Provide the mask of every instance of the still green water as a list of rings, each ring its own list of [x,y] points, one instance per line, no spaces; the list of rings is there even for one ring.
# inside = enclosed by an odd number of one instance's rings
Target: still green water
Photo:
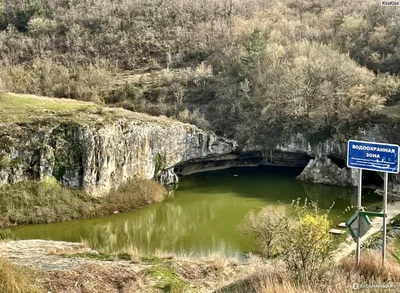
[[[83,240],[95,249],[105,249],[111,252],[123,250],[130,246],[146,253],[151,253],[157,250],[201,254],[218,253],[230,256],[255,250],[255,243],[250,239],[238,233],[238,226],[250,210],[258,210],[262,207],[281,204],[289,206],[293,200],[299,198],[317,201],[321,209],[327,209],[335,203],[329,215],[334,224],[347,220],[352,212],[343,213],[347,206],[356,205],[356,189],[304,183],[294,180],[298,170],[281,172],[279,168],[241,168],[201,173],[183,177],[174,195],[163,202],[136,211],[99,218],[76,220],[61,223],[19,226],[11,229],[15,236],[21,239],[47,239],[78,242]],[[367,206],[379,202],[382,198],[366,190],[364,194],[363,205]]]

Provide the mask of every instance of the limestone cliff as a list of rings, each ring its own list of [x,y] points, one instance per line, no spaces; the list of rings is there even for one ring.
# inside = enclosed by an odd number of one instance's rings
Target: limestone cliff
[[[326,157],[331,157],[346,161],[347,157],[347,140],[344,135],[334,137],[327,140],[318,142],[317,144],[311,145],[302,134],[296,134],[285,144],[278,145],[278,149],[283,151],[301,153],[315,157],[315,159],[310,161],[302,173],[298,178],[301,180],[334,185],[344,185],[355,186],[358,184],[357,177],[358,171],[354,169],[340,168],[333,162]],[[359,129],[358,133],[350,138],[366,141],[400,144],[400,131],[398,123],[388,123],[386,124],[371,124]],[[400,180],[399,175],[391,175],[389,178],[391,182],[389,186],[392,192],[400,193]]]
[[[164,169],[171,175],[171,169],[177,164],[195,159],[214,157],[232,152],[236,147],[236,143],[230,140],[224,139],[191,125],[164,118],[153,117],[143,114],[134,113],[120,109],[103,109],[101,113],[80,113],[75,117],[62,118],[58,115],[47,115],[42,119],[34,119],[21,122],[9,121],[0,123],[0,184],[12,183],[32,179],[41,179],[47,176],[55,176],[62,184],[71,188],[82,188],[91,195],[100,196],[131,178],[144,179],[150,179],[161,174]]]
[[[293,153],[306,154],[314,157],[323,154],[336,158],[345,159],[347,154],[347,142],[349,138],[367,141],[385,142],[392,141],[391,133],[382,125],[373,125],[367,125],[363,128],[359,129],[357,134],[351,135],[346,133],[336,134],[327,139],[323,139],[312,144],[303,133],[296,133],[289,137],[289,139],[277,145],[276,149],[281,151]]]

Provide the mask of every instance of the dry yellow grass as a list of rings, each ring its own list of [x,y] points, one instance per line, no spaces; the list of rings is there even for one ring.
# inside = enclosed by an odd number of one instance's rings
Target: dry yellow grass
[[[381,254],[379,252],[371,251],[367,251],[362,253],[359,267],[355,266],[355,261],[354,257],[347,257],[342,260],[340,267],[345,272],[349,274],[359,276],[360,280],[378,280],[384,282],[400,282],[400,266],[398,262],[389,257],[386,262],[385,266],[382,266]]]
[[[330,293],[353,292],[353,284],[368,285],[368,284],[383,285],[395,285],[400,286],[400,264],[393,259],[389,257],[385,266],[382,268],[380,251],[366,251],[363,255],[359,268],[355,264],[354,256],[345,258],[340,265],[336,267],[332,267],[326,278],[319,280],[316,284],[302,283],[296,283],[278,262],[273,266],[276,270],[271,270],[266,266],[256,271],[249,269],[248,271],[253,273],[234,281],[230,284],[215,291],[218,293],[275,293],[291,292]],[[377,292],[376,288],[372,289],[366,289],[362,292]]]
[[[33,273],[29,271],[18,268],[14,266],[6,260],[0,260],[0,293],[32,293],[41,292],[41,288],[35,284],[34,280],[35,280]]]
[[[110,266],[95,264],[89,264],[79,267],[78,269],[66,271],[51,271],[47,272],[45,277],[40,281],[45,289],[50,292],[66,292],[77,293],[81,292],[90,293],[106,292],[110,293],[129,292],[138,292],[137,287],[139,284],[139,280],[134,272],[114,266]]]
[[[235,282],[223,288],[216,291],[216,293],[310,293],[317,292],[311,286],[307,285],[302,286],[296,285],[289,280],[287,280],[287,276],[283,273],[279,272],[273,273],[264,273],[257,272],[246,278]]]
[[[140,250],[135,247],[128,247],[128,249],[126,251],[130,258],[133,263],[140,263],[142,255],[140,251]]]
[[[365,284],[399,284],[400,278],[400,265],[390,258],[383,269],[379,252],[370,251],[363,254],[363,259],[359,268],[355,268],[354,257],[345,258],[339,266],[332,267],[328,276],[316,283],[311,284],[307,282],[297,283],[287,271],[280,260],[268,261],[256,256],[252,256],[245,262],[214,255],[201,258],[196,258],[192,256],[181,256],[163,252],[156,253],[161,258],[153,257],[143,257],[140,251],[133,248],[128,251],[133,263],[114,263],[92,260],[73,270],[59,271],[48,271],[40,273],[37,283],[46,290],[52,292],[83,292],[87,293],[106,292],[155,292],[161,275],[165,284],[169,283],[177,290],[181,288],[192,288],[200,292],[229,293],[332,293],[351,292],[354,283]],[[11,293],[40,292],[33,279],[25,271],[18,269],[3,261],[0,265],[1,271],[0,293],[6,292]],[[362,292],[375,292],[371,289]]]

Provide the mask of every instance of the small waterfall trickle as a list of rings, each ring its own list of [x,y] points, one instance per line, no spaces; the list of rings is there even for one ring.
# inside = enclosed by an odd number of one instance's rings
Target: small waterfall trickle
[[[159,175],[158,175],[156,179],[160,184],[165,185],[175,184],[179,182],[179,179],[177,175],[175,174],[174,169],[175,168],[171,168],[163,170]]]

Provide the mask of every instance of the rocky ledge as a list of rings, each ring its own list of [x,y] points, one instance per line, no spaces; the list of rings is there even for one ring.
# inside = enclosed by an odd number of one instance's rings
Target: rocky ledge
[[[0,242],[0,258],[7,259],[13,263],[21,266],[25,266],[37,269],[52,270],[57,270],[72,269],[84,263],[87,260],[79,258],[66,258],[60,257],[61,253],[67,255],[80,253],[84,254],[89,253],[97,253],[83,244],[79,243],[64,242],[60,241],[40,240],[21,240],[19,241],[4,241]]]
[[[74,189],[81,188],[93,196],[100,196],[130,179],[151,179],[157,177],[170,183],[178,178],[173,173],[173,167],[178,164],[195,159],[203,159],[221,156],[235,150],[236,142],[216,136],[211,132],[202,130],[192,125],[161,117],[154,117],[121,109],[102,108],[93,110],[85,108],[60,112],[41,109],[40,115],[28,112],[16,119],[10,121],[11,113],[1,113],[0,122],[0,184],[14,183],[27,180],[43,179],[48,176],[54,176],[61,184]],[[44,98],[40,98],[39,104],[44,101],[54,107],[60,103],[63,109],[75,105],[76,101],[67,102]],[[28,100],[35,97],[23,97],[24,104]],[[9,96],[13,99],[22,98],[15,96]]]

